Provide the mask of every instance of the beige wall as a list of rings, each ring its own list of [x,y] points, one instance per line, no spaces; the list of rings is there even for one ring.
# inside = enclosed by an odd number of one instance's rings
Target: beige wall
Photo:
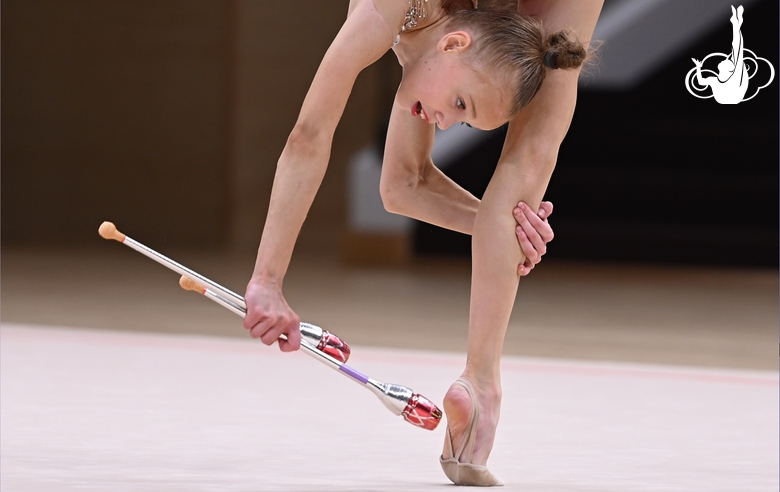
[[[276,163],[321,58],[345,17],[348,1],[328,2],[293,0],[278,2],[242,0],[222,1],[200,0],[165,1],[7,0],[2,5],[2,238],[4,243],[94,242],[99,222],[111,219],[129,234],[157,245],[168,243],[226,244],[254,247],[259,241]],[[378,113],[388,110],[377,95],[382,69],[371,67],[360,76],[335,138],[330,168],[301,237],[335,247],[344,224],[346,167],[350,154],[374,138]]]
[[[232,143],[233,162],[232,187],[233,213],[232,242],[240,246],[257,246],[266,212],[277,159],[293,126],[310,83],[325,52],[346,17],[348,0],[322,2],[307,0],[287,0],[283,2],[263,2],[240,0],[237,4],[237,61],[235,87],[236,129]],[[329,169],[302,232],[301,241],[335,247],[344,227],[346,204],[346,176],[348,160],[355,151],[375,138],[379,117],[390,108],[386,85],[380,79],[387,71],[387,59],[379,64],[368,68],[359,77],[334,139]]]
[[[228,18],[220,1],[164,1],[8,0],[2,3],[2,234],[4,242],[58,243],[94,241],[100,221],[110,219],[134,234],[157,242],[215,242],[224,233],[226,144],[226,58]]]

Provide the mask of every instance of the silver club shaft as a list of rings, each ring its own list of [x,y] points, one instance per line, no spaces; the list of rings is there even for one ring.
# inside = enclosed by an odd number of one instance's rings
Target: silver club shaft
[[[246,308],[243,297],[236,293],[189,269],[188,268],[133,239],[126,235],[122,243],[175,272],[186,277],[195,282],[208,287],[218,292],[225,298],[231,299],[232,304]]]
[[[368,377],[319,350],[306,339],[301,339],[301,347],[305,353],[359,384],[366,387],[376,395],[388,410],[395,415],[401,415],[413,395],[412,389],[401,385],[384,383]],[[246,310],[217,293],[205,287],[204,295],[243,318],[246,314]],[[287,340],[287,336],[283,334],[279,337]]]

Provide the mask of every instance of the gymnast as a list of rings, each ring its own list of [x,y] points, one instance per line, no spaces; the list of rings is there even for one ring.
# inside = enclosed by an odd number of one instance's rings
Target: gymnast
[[[499,418],[501,395],[499,363],[505,333],[521,276],[526,275],[539,262],[553,233],[547,221],[553,205],[541,201],[554,168],[558,150],[573,117],[580,68],[587,55],[587,45],[580,42],[591,37],[604,0],[527,0],[502,6],[474,0],[351,0],[346,20],[323,58],[306,96],[297,121],[279,159],[256,264],[245,294],[248,312],[243,326],[269,346],[285,333],[289,341],[278,341],[283,352],[299,349],[299,319],[283,297],[282,284],[297,237],[327,167],[333,135],[358,73],[392,48],[404,72],[390,115],[379,191],[387,210],[472,236],[472,276],[467,361],[462,376],[449,389],[443,401],[448,423],[440,464],[448,478],[458,485],[501,485],[502,481],[486,468]],[[493,129],[508,123],[506,139],[497,167],[481,201],[437,170],[430,158],[436,125],[443,130],[458,122],[482,129]]]

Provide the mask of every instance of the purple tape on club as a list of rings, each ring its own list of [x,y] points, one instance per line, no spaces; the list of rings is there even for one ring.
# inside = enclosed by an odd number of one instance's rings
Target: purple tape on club
[[[368,382],[369,378],[361,373],[353,369],[345,364],[339,365],[339,370],[345,373],[351,377],[365,384]]]

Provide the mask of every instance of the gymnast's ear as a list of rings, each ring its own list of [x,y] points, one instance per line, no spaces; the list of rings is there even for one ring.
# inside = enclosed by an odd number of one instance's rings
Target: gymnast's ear
[[[454,31],[446,34],[441,38],[437,44],[437,49],[444,52],[453,52],[451,51],[461,52],[467,49],[472,44],[472,39],[469,33],[465,31]]]

